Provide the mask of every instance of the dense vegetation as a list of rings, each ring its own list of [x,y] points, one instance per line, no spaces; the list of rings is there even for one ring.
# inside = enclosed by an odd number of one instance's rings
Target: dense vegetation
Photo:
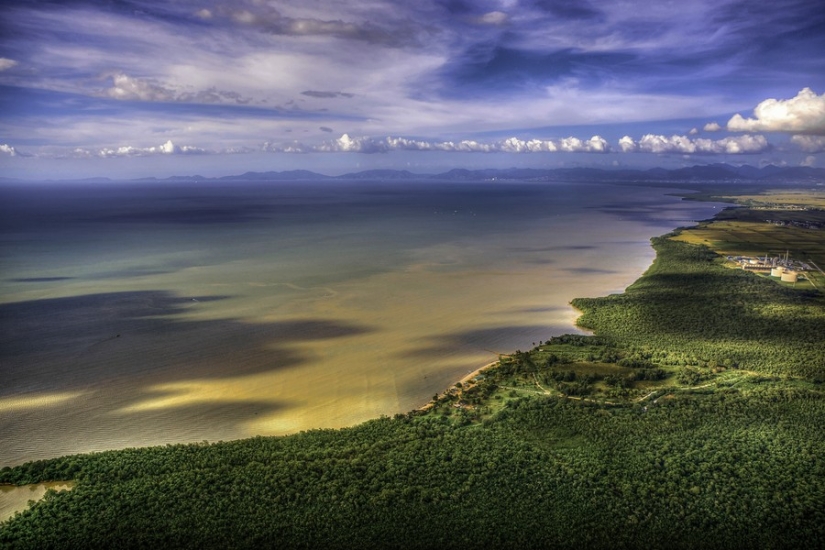
[[[560,336],[505,357],[475,380],[436,396],[430,408],[341,430],[318,430],[287,437],[116,451],[35,462],[0,471],[0,482],[19,484],[61,479],[77,480],[73,491],[55,493],[0,527],[0,546],[11,548],[492,548],[825,548],[825,394],[821,383],[825,369],[825,313],[821,296],[784,287],[755,275],[722,267],[719,258],[709,249],[661,238],[655,240],[656,264],[625,295],[575,301],[584,312],[581,324],[596,330],[598,336]]]
[[[15,548],[267,547],[326,548],[376,547],[425,548],[558,546],[562,547],[777,548],[815,548],[825,543],[825,445],[821,431],[825,415],[822,393],[779,386],[751,391],[677,396],[645,409],[641,406],[605,408],[556,398],[512,400],[491,422],[462,426],[436,415],[377,420],[349,430],[311,432],[284,438],[263,438],[206,446],[184,446],[102,453],[77,459],[77,488],[53,495],[0,530],[0,542]],[[6,479],[30,480],[63,472],[65,460],[30,465],[5,474]]]
[[[572,303],[583,312],[578,324],[641,350],[657,363],[679,365],[716,365],[825,380],[825,305],[817,291],[801,291],[779,285],[770,280],[741,270],[721,267],[723,259],[706,247],[687,244],[660,237],[652,241],[658,257],[646,274],[623,294],[599,298],[579,298]]]

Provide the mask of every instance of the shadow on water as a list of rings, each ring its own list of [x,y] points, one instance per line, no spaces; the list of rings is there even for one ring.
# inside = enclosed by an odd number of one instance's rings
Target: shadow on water
[[[8,279],[9,282],[24,283],[35,283],[54,282],[65,281],[74,279],[74,277],[62,276],[58,276],[54,277],[38,277],[18,278]]]
[[[592,274],[602,274],[609,275],[621,273],[619,271],[599,268],[587,267],[572,267],[563,269],[561,270],[573,274],[583,275]]]
[[[360,335],[371,331],[368,327],[322,319],[310,319],[261,323],[242,322],[234,319],[206,320],[187,319],[184,314],[205,302],[224,299],[220,297],[179,297],[163,291],[134,291],[96,294],[4,304],[0,305],[0,363],[4,380],[0,396],[32,392],[76,391],[109,380],[125,378],[143,379],[154,384],[194,379],[239,377],[296,366],[306,359],[288,346],[292,343]]]
[[[520,345],[526,349],[532,346],[528,339],[545,337],[571,331],[567,325],[536,325],[529,326],[521,325],[513,325],[456,332],[432,338],[420,348],[403,354],[404,357],[424,358],[436,358],[442,356],[448,351],[458,349],[490,352],[496,354],[509,354]]]
[[[256,397],[237,390],[238,379],[304,365],[312,360],[293,344],[359,335],[373,331],[368,327],[322,319],[307,319],[253,324],[233,319],[203,320],[188,318],[187,313],[221,297],[178,297],[162,290],[107,293],[2,304],[0,310],[0,466],[43,457],[105,449],[192,441],[230,439],[244,436],[246,424],[305,405],[305,398],[279,397],[281,387],[265,388],[266,377],[258,381]]]
[[[512,310],[513,312],[524,313],[550,313],[564,311],[569,311],[570,308],[566,306],[540,306],[538,307],[522,308],[520,309]]]
[[[672,226],[673,221],[682,222],[690,224],[694,223],[690,211],[684,211],[679,204],[671,205],[664,205],[658,202],[649,204],[641,204],[633,202],[619,202],[603,205],[589,207],[601,212],[624,219],[629,219],[648,226],[659,227],[663,225]]]

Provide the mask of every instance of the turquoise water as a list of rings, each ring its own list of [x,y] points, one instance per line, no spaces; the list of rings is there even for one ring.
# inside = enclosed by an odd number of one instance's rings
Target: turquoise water
[[[178,442],[228,440],[260,434],[283,434],[317,427],[338,427],[415,408],[468,372],[506,353],[575,329],[571,298],[620,292],[646,269],[653,257],[648,238],[713,214],[714,205],[681,201],[657,189],[596,184],[437,183],[335,183],[321,183],[56,185],[6,186],[0,194],[0,466],[77,452]]]

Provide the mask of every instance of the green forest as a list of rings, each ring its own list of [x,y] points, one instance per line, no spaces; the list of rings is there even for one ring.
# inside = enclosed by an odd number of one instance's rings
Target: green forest
[[[675,241],[672,234],[652,240],[657,256],[652,268],[622,295],[573,301],[582,312],[579,324],[595,334],[552,337],[529,350],[509,354],[471,380],[434,397],[429,407],[339,430],[315,430],[291,436],[113,451],[33,462],[0,471],[0,483],[26,484],[50,480],[76,480],[72,491],[48,492],[45,499],[0,526],[0,547],[7,548],[532,548],[825,548],[825,304],[821,291],[795,289],[755,274],[725,266],[724,258],[705,246]]]
[[[656,363],[689,365],[738,367],[770,374],[808,377],[820,381],[825,373],[825,303],[818,291],[790,288],[746,271],[721,267],[723,259],[708,248],[675,241],[666,236],[652,239],[658,258],[645,275],[622,294],[599,298],[578,298],[572,304],[583,312],[577,324],[651,356]]]

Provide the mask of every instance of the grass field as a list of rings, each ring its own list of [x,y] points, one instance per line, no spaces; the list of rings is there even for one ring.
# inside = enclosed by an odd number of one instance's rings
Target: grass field
[[[825,189],[821,190],[799,189],[801,190],[780,190],[768,191],[759,194],[745,195],[734,195],[721,197],[727,199],[731,199],[740,204],[747,206],[772,206],[776,205],[789,206],[793,205],[811,208],[825,209]]]

